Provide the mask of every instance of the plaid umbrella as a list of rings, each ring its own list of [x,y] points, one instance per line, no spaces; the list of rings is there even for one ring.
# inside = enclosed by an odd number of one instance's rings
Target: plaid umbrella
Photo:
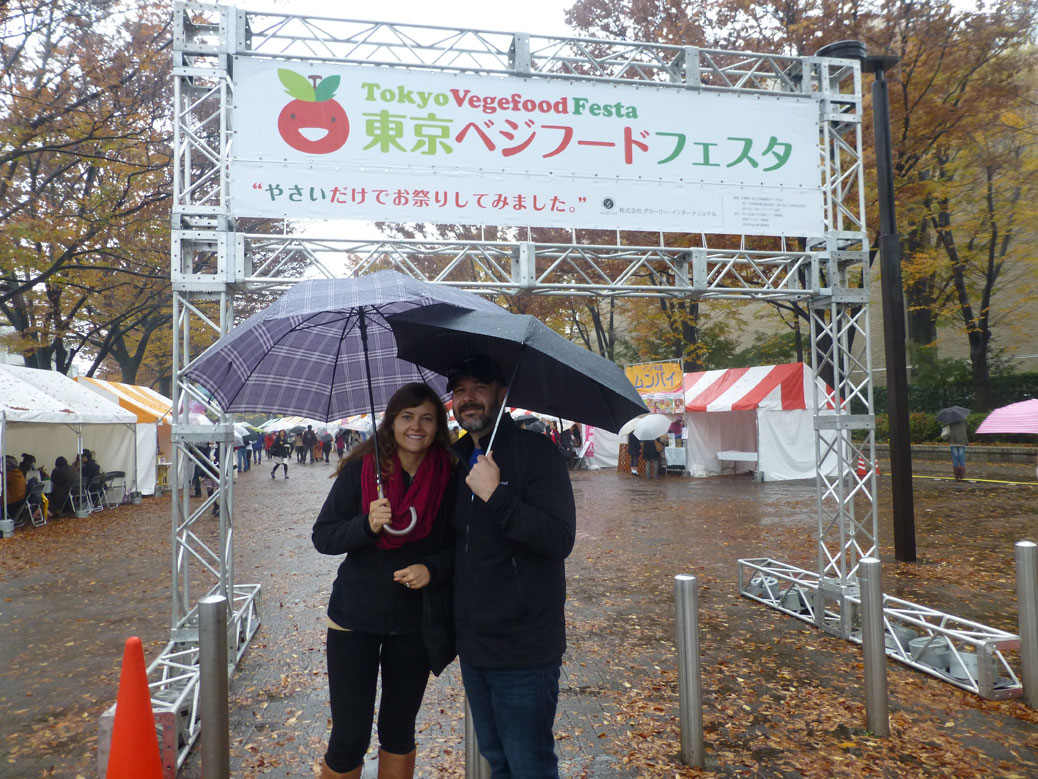
[[[382,271],[354,278],[309,280],[298,283],[275,303],[246,320],[204,352],[187,368],[186,376],[211,392],[214,401],[226,412],[256,411],[298,415],[325,421],[382,408],[396,390],[409,381],[429,381],[443,395],[444,381],[396,357],[396,340],[384,320],[385,315],[437,303],[461,309],[500,311],[498,306],[474,294],[446,286],[420,281],[394,271]],[[367,346],[362,341],[367,330]]]
[[[273,304],[246,320],[200,355],[185,371],[187,377],[211,392],[213,400],[226,412],[256,411],[298,415],[326,421],[383,408],[395,391],[410,381],[427,381],[441,396],[445,396],[445,380],[396,357],[395,337],[385,321],[385,315],[439,303],[453,310],[503,311],[500,307],[476,295],[452,287],[417,280],[397,272],[387,270],[352,278],[301,281]]]

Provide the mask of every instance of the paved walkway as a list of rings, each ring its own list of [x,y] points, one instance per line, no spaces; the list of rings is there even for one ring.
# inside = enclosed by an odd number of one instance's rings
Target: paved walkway
[[[745,477],[694,480],[678,477],[649,482],[609,471],[573,475],[578,507],[578,543],[568,563],[570,648],[564,662],[557,733],[563,777],[699,776],[678,762],[677,689],[673,633],[673,575],[694,572],[701,584],[706,735],[709,775],[769,777],[846,776],[1038,776],[1038,728],[1032,714],[1016,702],[987,702],[895,665],[890,673],[894,737],[881,743],[865,735],[859,656],[854,646],[737,596],[735,560],[767,556],[810,569],[815,566],[815,499],[813,483],[756,483]],[[169,497],[24,531],[0,543],[0,775],[15,777],[94,777],[97,719],[115,698],[122,644],[128,635],[141,635],[150,662],[169,637]],[[260,582],[262,624],[232,681],[232,776],[310,777],[328,730],[322,627],[325,603],[338,561],[313,552],[309,528],[329,486],[330,465],[291,466],[289,480],[271,480],[265,467],[240,476],[236,486],[235,576],[240,583]],[[1013,631],[1012,542],[1033,533],[1038,487],[971,486],[948,481],[917,486],[916,508],[921,562],[917,567],[884,566],[888,591],[962,616]],[[456,664],[430,685],[419,724],[419,776],[460,777],[464,772],[462,694]],[[1018,472],[973,466],[977,476],[1033,479],[1033,465]],[[194,752],[180,775],[200,778],[199,757]]]

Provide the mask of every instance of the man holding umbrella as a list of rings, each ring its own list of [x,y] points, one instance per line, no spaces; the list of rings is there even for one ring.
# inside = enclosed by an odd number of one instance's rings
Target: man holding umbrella
[[[488,760],[494,776],[558,777],[553,728],[558,698],[561,659],[566,647],[564,613],[566,593],[565,560],[573,548],[575,533],[575,505],[567,467],[558,448],[542,435],[519,429],[508,414],[499,414],[506,392],[506,379],[497,364],[487,355],[473,355],[453,364],[446,372],[456,420],[469,433],[454,445],[464,476],[455,480],[453,519],[455,534],[455,620],[463,680],[481,753]]]

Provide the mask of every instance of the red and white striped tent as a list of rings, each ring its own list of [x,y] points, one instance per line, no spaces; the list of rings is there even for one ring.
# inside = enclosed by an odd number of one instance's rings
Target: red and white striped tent
[[[727,463],[737,472],[753,470],[765,481],[813,478],[816,472],[813,415],[814,402],[821,408],[832,408],[832,391],[802,362],[780,365],[716,370],[685,374],[684,381],[686,458],[687,470],[693,476],[717,475]]]

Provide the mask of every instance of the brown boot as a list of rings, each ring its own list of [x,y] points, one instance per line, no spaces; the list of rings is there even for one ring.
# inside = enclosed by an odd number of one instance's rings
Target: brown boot
[[[962,480],[964,477],[964,468],[960,466],[953,466],[954,476],[955,480]]]
[[[379,749],[378,779],[412,779],[415,770],[416,750],[403,755],[392,753]]]
[[[360,779],[363,767],[363,763],[350,771],[346,772],[336,772],[329,767],[323,758],[320,760],[320,768],[319,779]]]

